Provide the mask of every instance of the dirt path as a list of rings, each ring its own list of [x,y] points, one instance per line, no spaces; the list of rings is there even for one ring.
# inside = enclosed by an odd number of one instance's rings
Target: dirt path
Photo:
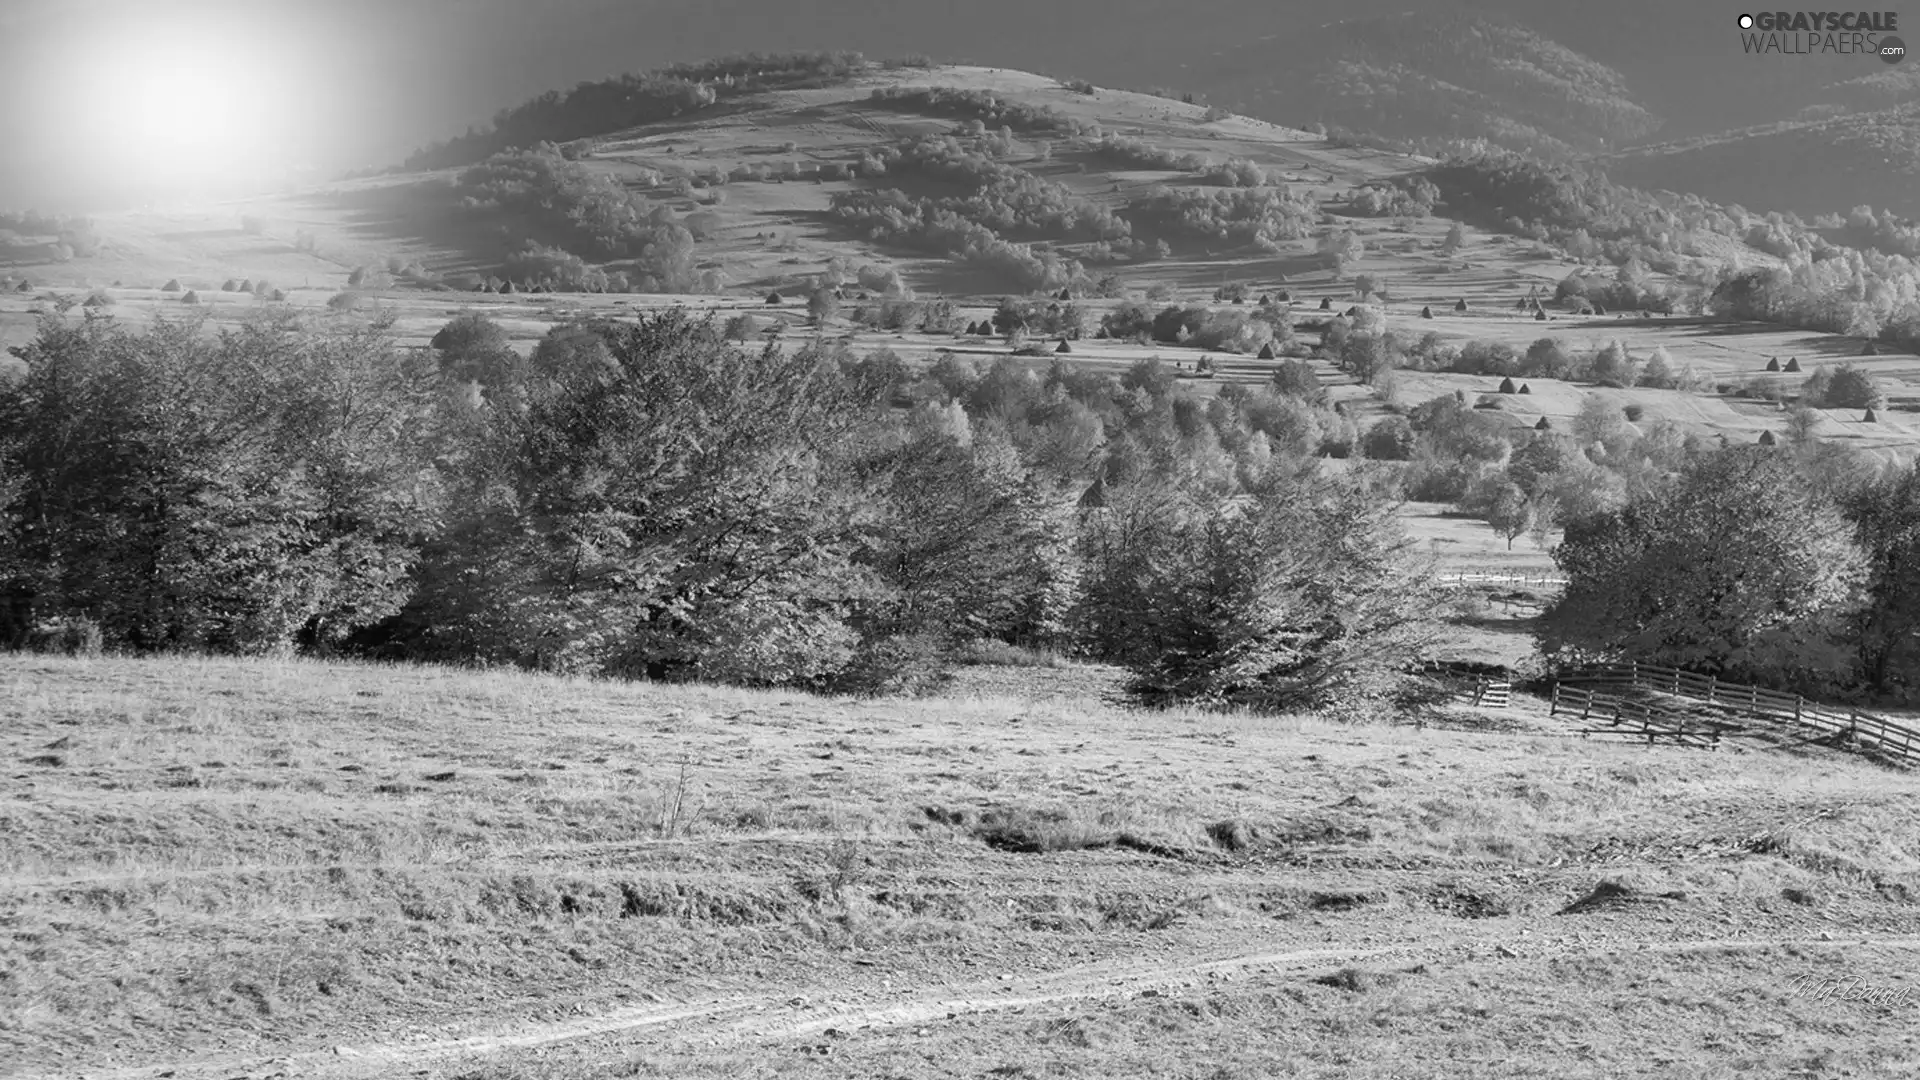
[[[19,1075],[52,1077],[82,1075],[89,1080],[188,1080],[291,1077],[359,1080],[439,1061],[661,1029],[672,1038],[701,1040],[713,1045],[922,1024],[955,1017],[1082,1000],[1138,996],[1230,979],[1242,974],[1335,969],[1360,963],[1388,966],[1437,961],[1449,956],[1487,961],[1565,958],[1603,953],[1681,954],[1744,951],[1792,945],[1805,949],[1882,948],[1920,951],[1920,937],[1849,937],[1827,941],[1807,935],[1669,941],[1602,935],[1582,945],[1513,938],[1507,931],[1451,936],[1445,942],[1413,941],[1364,948],[1332,947],[1250,952],[1186,964],[1165,965],[1105,962],[1024,979],[943,984],[902,991],[908,999],[889,1003],[819,1000],[795,991],[685,1003],[649,1004],[590,1016],[468,1036],[427,1041],[350,1046],[283,1056],[224,1056],[116,1070],[82,1070]]]

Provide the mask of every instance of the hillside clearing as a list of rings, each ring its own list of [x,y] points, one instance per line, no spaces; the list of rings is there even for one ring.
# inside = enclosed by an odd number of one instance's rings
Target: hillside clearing
[[[288,1055],[357,1046],[281,1067],[305,1075],[384,1075],[411,1062],[436,1073],[484,1050],[559,1056],[495,1060],[485,1075],[601,1075],[612,1061],[643,1075],[858,1075],[1046,1068],[1077,1076],[1124,1058],[1139,1075],[1183,1075],[1186,1039],[1227,1040],[1222,1076],[1472,1060],[1481,1076],[1594,1067],[1610,1076],[1733,1057],[1776,1075],[1837,1045],[1819,1067],[1884,1072],[1911,1044],[1864,1006],[1791,995],[1791,979],[1808,972],[1902,987],[1920,882],[1918,781],[1849,759],[1616,747],[1561,737],[1117,710],[1029,693],[965,699],[863,700],[315,662],[19,658],[0,677],[9,792],[0,808],[0,883],[9,925],[1,1043],[16,1075],[238,1075]],[[1585,916],[1555,913],[1622,874],[1631,900]],[[1552,1016],[1565,1041],[1539,1045],[1527,1032]],[[1636,1045],[1618,1025],[1658,1028]],[[1738,1002],[1735,1032],[1713,1026]]]

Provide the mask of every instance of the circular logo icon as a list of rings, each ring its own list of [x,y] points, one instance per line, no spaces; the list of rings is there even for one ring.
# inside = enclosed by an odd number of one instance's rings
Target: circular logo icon
[[[1742,29],[1751,29],[1754,25],[1755,21],[1753,16],[1749,14],[1743,14],[1738,17],[1738,26]]]
[[[1886,36],[1878,38],[1880,57],[1886,64],[1898,64],[1905,58],[1905,50],[1904,45],[1900,38],[1893,36]]]

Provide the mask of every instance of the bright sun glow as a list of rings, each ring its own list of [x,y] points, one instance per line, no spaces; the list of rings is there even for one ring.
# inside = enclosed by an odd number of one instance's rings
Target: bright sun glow
[[[299,114],[285,62],[290,43],[272,40],[245,20],[172,20],[165,22],[142,19],[116,23],[87,50],[80,74],[85,91],[84,121],[69,133],[87,160],[108,168],[128,169],[142,182],[212,185],[266,177],[297,163],[288,158],[297,151]]]

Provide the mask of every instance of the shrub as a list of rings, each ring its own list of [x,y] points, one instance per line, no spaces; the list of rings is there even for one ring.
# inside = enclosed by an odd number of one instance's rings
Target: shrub
[[[1245,503],[1147,488],[1114,500],[1112,512],[1090,526],[1083,546],[1088,562],[1085,619],[1098,654],[1131,670],[1130,694],[1153,705],[1180,702],[1281,711],[1324,706],[1337,697],[1367,697],[1396,690],[1410,660],[1417,660],[1431,640],[1432,585],[1409,558],[1389,502],[1357,483],[1290,476],[1263,481]]]
[[[1362,443],[1362,453],[1369,459],[1378,460],[1404,461],[1412,457],[1416,441],[1416,435],[1407,419],[1393,414],[1377,422],[1368,429]]]
[[[609,281],[605,271],[592,266],[579,256],[564,250],[530,242],[520,250],[509,255],[500,272],[509,279],[546,284],[557,291],[606,293],[609,289]]]
[[[1866,581],[1867,561],[1849,524],[1826,494],[1811,489],[1789,457],[1750,445],[1718,451],[1686,466],[1677,483],[1641,493],[1621,511],[1571,520],[1554,558],[1571,579],[1565,594],[1545,615],[1542,647],[1551,655],[1629,659],[1721,673],[1722,677],[1778,686],[1830,679],[1848,664],[1843,638]]]
[[[1849,363],[1843,363],[1832,370],[1831,374],[1819,407],[1834,408],[1861,409],[1881,406],[1883,398],[1869,373]]]
[[[1329,395],[1312,365],[1302,360],[1288,359],[1279,362],[1270,379],[1270,386],[1278,393],[1297,398],[1316,407],[1327,405]]]
[[[350,290],[337,293],[328,300],[326,305],[329,310],[337,312],[346,312],[357,310],[363,302],[362,294]]]

